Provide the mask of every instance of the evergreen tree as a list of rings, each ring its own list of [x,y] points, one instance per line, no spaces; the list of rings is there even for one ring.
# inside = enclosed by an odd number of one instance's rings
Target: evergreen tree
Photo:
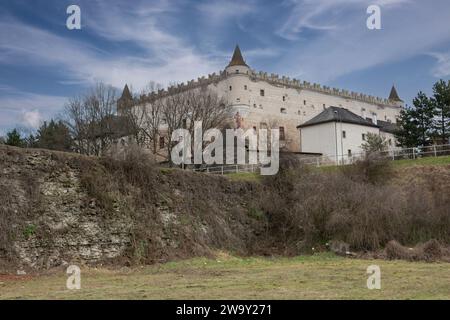
[[[408,148],[412,147],[416,147],[420,138],[420,133],[417,129],[416,123],[413,116],[413,108],[407,106],[400,111],[400,116],[398,122],[399,130],[395,134],[399,144],[403,147],[407,147]]]
[[[439,80],[433,87],[434,98],[432,99],[435,111],[435,127],[434,125],[436,139],[437,137],[440,143],[445,144],[449,143],[450,131],[450,79],[447,83],[443,80]]]
[[[31,134],[26,138],[24,140],[27,148],[37,148],[38,146],[38,142],[36,137],[32,134]]]
[[[414,108],[411,109],[411,115],[414,126],[417,132],[416,136],[418,139],[415,146],[426,146],[432,143],[431,137],[435,110],[435,107],[431,99],[426,96],[421,90],[413,101]]]
[[[400,128],[396,135],[401,146],[406,147],[426,146],[432,143],[433,126],[435,113],[435,105],[432,100],[424,93],[420,91],[413,101],[413,107],[407,107],[400,112],[399,124]]]
[[[8,145],[18,147],[24,147],[25,145],[25,141],[22,139],[20,134],[17,129],[13,129],[13,130],[7,133],[7,135],[5,144]]]
[[[62,151],[72,151],[73,141],[70,134],[69,129],[62,121],[54,122],[56,121],[52,120],[47,124],[45,121],[43,124],[38,130],[36,138],[37,140],[37,147],[47,149]]]

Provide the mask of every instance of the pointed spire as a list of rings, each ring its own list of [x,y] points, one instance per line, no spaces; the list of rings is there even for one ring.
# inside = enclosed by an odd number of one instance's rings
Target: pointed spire
[[[121,98],[126,99],[132,99],[132,96],[127,84],[126,84],[123,90]]]
[[[401,100],[399,96],[395,87],[395,85],[393,85],[389,96],[389,100],[394,101],[404,102],[402,101],[404,100]]]
[[[236,45],[232,58],[230,62],[227,67],[234,66],[247,66],[247,65],[244,60],[242,54],[238,45]]]

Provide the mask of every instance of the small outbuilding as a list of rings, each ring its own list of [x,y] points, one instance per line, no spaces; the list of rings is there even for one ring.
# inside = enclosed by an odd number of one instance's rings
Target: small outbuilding
[[[314,153],[320,153],[337,162],[344,162],[353,157],[362,153],[361,145],[366,142],[367,133],[380,134],[381,130],[381,126],[376,123],[377,121],[365,119],[346,109],[332,106],[326,109],[319,114],[308,121],[296,127],[300,130],[301,152]],[[390,125],[388,129],[393,129]]]

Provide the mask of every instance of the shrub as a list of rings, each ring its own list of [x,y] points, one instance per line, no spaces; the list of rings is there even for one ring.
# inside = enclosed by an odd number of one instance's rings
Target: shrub
[[[267,190],[261,202],[261,207],[267,216],[271,235],[277,239],[285,251],[296,253],[309,251],[311,247],[321,246],[331,240],[347,242],[352,250],[367,251],[378,250],[394,239],[410,246],[435,238],[444,243],[450,243],[450,213],[448,209],[450,205],[449,197],[441,197],[443,190],[436,194],[427,183],[418,184],[408,189],[389,183],[387,178],[381,178],[386,174],[382,162],[374,162],[370,160],[343,171],[327,172],[305,168],[301,166],[280,171],[279,177],[266,178],[265,183]]]

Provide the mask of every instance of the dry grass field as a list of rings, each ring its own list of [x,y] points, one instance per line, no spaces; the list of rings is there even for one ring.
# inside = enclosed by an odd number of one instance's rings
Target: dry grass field
[[[425,263],[398,261],[368,260],[343,258],[328,254],[320,254],[290,258],[240,258],[221,253],[214,259],[200,258],[130,269],[124,268],[118,270],[82,268],[81,289],[70,291],[66,289],[67,276],[63,270],[46,275],[28,276],[0,276],[0,299],[450,299],[450,263]],[[369,290],[366,286],[367,277],[366,268],[373,263],[381,267],[381,290]]]

